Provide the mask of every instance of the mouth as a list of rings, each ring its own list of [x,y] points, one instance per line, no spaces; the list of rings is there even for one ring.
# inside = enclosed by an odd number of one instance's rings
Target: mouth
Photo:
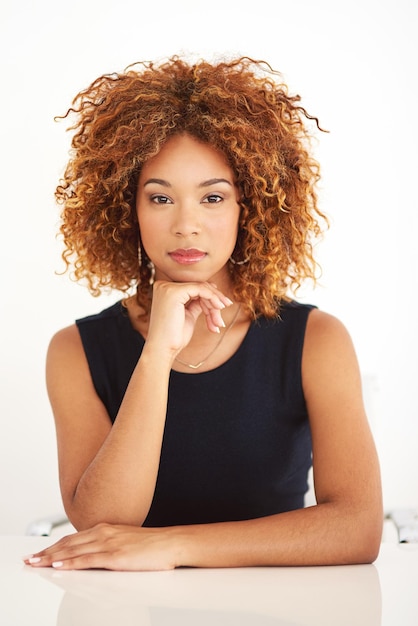
[[[189,248],[187,249],[177,249],[170,252],[169,253],[170,258],[177,263],[185,265],[197,263],[203,260],[207,255],[207,253],[203,251],[198,249]]]

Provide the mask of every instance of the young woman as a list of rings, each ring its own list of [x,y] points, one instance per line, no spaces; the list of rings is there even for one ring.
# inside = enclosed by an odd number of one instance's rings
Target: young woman
[[[312,306],[296,303],[293,293],[306,278],[315,280],[316,267],[311,248],[325,218],[318,209],[315,189],[320,169],[310,153],[308,123],[313,120],[267,64],[243,58],[228,62],[192,64],[175,57],[164,63],[130,67],[125,73],[102,76],[77,96],[70,111],[77,115],[72,156],[56,195],[63,206],[61,231],[65,242],[64,260],[74,263],[76,279],[86,279],[94,296],[105,286],[127,292],[124,300],[55,334],[47,356],[47,386],[56,423],[61,491],[67,515],[79,532],[24,560],[31,565],[67,569],[100,568],[127,570],[169,569],[179,566],[217,567],[367,563],[377,558],[381,536],[382,508],[378,460],[363,405],[359,368],[349,334],[338,320]],[[308,471],[313,461],[316,506],[304,507]]]

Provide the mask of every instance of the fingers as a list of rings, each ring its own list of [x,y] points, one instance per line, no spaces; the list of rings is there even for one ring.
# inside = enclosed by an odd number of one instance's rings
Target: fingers
[[[190,300],[199,299],[206,302],[209,308],[214,309],[221,310],[233,304],[231,300],[226,296],[212,283],[189,283],[182,285],[176,282],[176,288],[184,287],[184,293],[182,293],[183,303],[186,306]]]
[[[226,327],[222,317],[220,310],[215,308],[211,308],[205,300],[201,300],[200,305],[203,312],[206,317],[206,323],[209,330],[213,332],[220,333],[220,327]]]
[[[109,550],[109,544],[116,531],[110,525],[104,524],[99,524],[94,528],[64,537],[49,547],[37,553],[24,557],[24,562],[28,565],[35,567],[52,567],[58,569],[83,569],[99,567],[106,568],[106,555]]]
[[[172,569],[176,566],[174,556],[173,542],[169,540],[167,532],[159,529],[147,529],[122,525],[100,524],[90,529],[65,537],[46,549],[23,558],[26,564],[35,568],[40,567],[51,567],[58,570],[104,569],[124,571],[143,571]]]
[[[185,283],[176,283],[168,281],[163,281],[159,280],[154,283],[153,290],[153,301],[157,295],[174,300],[179,300],[184,306],[191,300],[200,298],[208,300],[214,308],[223,308],[232,304],[232,301],[220,291],[214,283],[205,282]]]
[[[220,328],[226,327],[222,315],[222,310],[232,305],[234,303],[218,289],[214,283],[204,283],[198,285],[199,294],[197,297],[192,295],[194,289],[189,289],[188,294],[191,299],[185,305],[187,309],[196,305],[197,300],[201,310],[205,316],[208,329],[212,332],[220,333]]]
[[[63,559],[67,559],[78,551],[85,551],[88,545],[94,542],[91,531],[89,530],[64,537],[44,550],[38,552],[24,557],[23,559],[26,564],[36,567],[46,567],[55,566],[55,563],[59,562]]]
[[[222,316],[222,311],[234,303],[220,291],[214,283],[205,282],[201,283],[173,283],[166,281],[155,281],[153,289],[153,304],[158,310],[160,306],[167,307],[171,316],[178,306],[190,314],[195,322],[202,312],[205,316],[207,327],[210,331],[218,333],[225,325]]]
[[[28,563],[34,567],[51,567],[55,569],[64,570],[99,569],[119,569],[115,560],[108,550],[100,551],[95,544],[91,544],[91,551],[85,549],[80,552],[80,547],[72,553],[64,550],[53,555],[41,557],[39,562],[34,564]]]

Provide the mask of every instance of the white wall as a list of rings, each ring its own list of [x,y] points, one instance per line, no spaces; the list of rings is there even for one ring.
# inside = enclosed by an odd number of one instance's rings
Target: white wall
[[[322,206],[332,219],[332,227],[318,250],[323,268],[322,286],[313,293],[306,291],[304,298],[339,316],[352,332],[363,372],[372,387],[370,416],[381,460],[386,507],[418,504],[418,405],[416,387],[418,342],[415,310],[417,282],[416,104],[417,4],[414,0],[294,0],[260,4],[260,11],[248,8],[255,3],[218,0],[163,0],[145,3],[134,0],[74,0],[70,3],[59,0],[3,0],[0,17],[1,73],[1,263],[1,346],[0,533],[22,533],[29,519],[61,509],[57,480],[54,426],[44,387],[44,359],[48,340],[55,330],[116,300],[118,293],[95,300],[85,289],[53,273],[61,268],[59,244],[54,239],[59,210],[54,206],[53,191],[67,157],[69,138],[64,123],[54,123],[53,116],[65,112],[73,96],[99,74],[123,69],[129,63],[185,51],[212,59],[213,54],[242,54],[265,59],[282,72],[293,90],[300,92],[309,111],[318,115],[330,134],[321,136],[318,154],[323,166]]]

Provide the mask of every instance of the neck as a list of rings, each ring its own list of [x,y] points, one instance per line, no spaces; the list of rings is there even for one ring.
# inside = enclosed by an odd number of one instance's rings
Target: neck
[[[192,370],[197,370],[206,364],[215,353],[221,345],[225,337],[232,328],[237,320],[240,312],[241,306],[239,303],[236,309],[230,322],[225,324],[225,328],[220,331],[220,334],[215,344],[206,355],[200,360],[196,361],[186,360],[176,356],[175,360],[182,365]],[[190,346],[193,354],[193,348],[192,343],[197,344],[205,343],[205,341],[197,340],[196,342],[196,328],[190,343],[188,344],[189,350],[185,352],[190,352]],[[208,337],[208,330],[206,324],[203,330],[201,322],[200,328],[201,327],[200,333],[205,332],[206,340]],[[199,347],[199,353],[202,349],[201,345]]]

